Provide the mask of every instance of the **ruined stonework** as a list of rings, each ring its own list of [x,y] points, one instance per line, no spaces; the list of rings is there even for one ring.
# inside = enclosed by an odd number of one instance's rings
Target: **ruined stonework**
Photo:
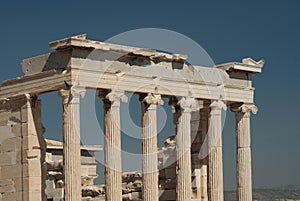
[[[63,143],[57,141],[46,139],[47,148],[46,151],[46,162],[47,170],[46,187],[45,192],[48,200],[51,199],[59,200],[63,200],[64,196],[64,183],[63,160]],[[95,151],[100,151],[102,147],[96,146],[81,146],[80,151],[81,149],[81,187],[83,196],[90,196],[88,195],[95,196],[101,195],[93,193],[92,189],[94,185],[94,181],[98,176],[96,171],[97,165],[96,160],[94,154]]]
[[[71,201],[92,200],[103,200],[110,201],[133,200],[154,201],[159,200],[196,201],[223,201],[222,123],[221,116],[228,107],[235,114],[237,169],[237,200],[242,201],[252,201],[251,141],[250,116],[258,111],[254,103],[254,89],[252,85],[252,76],[262,71],[264,60],[256,61],[250,58],[245,58],[240,62],[233,62],[215,65],[214,68],[188,64],[186,55],[164,53],[149,49],[119,45],[90,40],[84,34],[49,43],[53,52],[22,60],[23,76],[3,81],[0,90],[0,201],[30,201],[59,200]],[[85,152],[80,145],[80,103],[87,89],[97,92],[105,108],[97,108],[104,111],[104,124],[105,186],[95,186],[93,182],[96,164],[85,164]],[[121,102],[128,105],[126,93],[136,94],[140,97],[142,112],[142,159],[143,167],[141,173],[122,173],[121,136],[120,112]],[[54,92],[60,95],[62,111],[63,127],[63,144],[56,145],[49,141],[47,150],[43,134],[45,130],[41,120],[41,103],[39,95]],[[172,108],[175,130],[175,137],[167,139],[165,148],[157,148],[157,105],[164,105]],[[61,154],[56,154],[59,149]]]
[[[43,137],[44,129],[41,120],[41,102],[35,97],[31,97],[27,94],[15,98],[14,97],[2,102],[0,106],[0,115],[1,123],[0,130],[1,134],[0,139],[0,188],[1,198],[3,201],[10,200],[38,200],[45,199],[45,194],[43,190],[45,185],[45,176],[42,171],[45,170],[45,157],[46,145]]]

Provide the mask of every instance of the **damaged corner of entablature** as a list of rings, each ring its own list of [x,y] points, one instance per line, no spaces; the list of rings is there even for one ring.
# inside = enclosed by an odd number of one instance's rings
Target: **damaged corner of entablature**
[[[37,95],[29,94],[21,94],[23,95],[13,96],[15,97],[1,98],[0,101],[0,112],[7,111],[13,111],[18,110],[24,106],[26,106],[28,101],[32,102],[31,103],[31,104],[35,103],[37,99]]]

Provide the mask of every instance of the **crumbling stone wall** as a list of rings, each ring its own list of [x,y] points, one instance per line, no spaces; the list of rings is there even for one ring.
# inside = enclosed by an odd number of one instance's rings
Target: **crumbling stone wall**
[[[46,187],[45,192],[46,190],[46,195],[48,200],[62,201],[64,197],[64,186],[63,163],[63,143],[58,141],[50,140],[46,139],[47,146],[46,157],[47,172]],[[83,148],[82,146],[81,151],[81,179],[82,193],[83,197],[96,197],[104,193],[104,189],[103,191],[99,186],[98,188],[94,187],[94,179],[98,177],[96,170],[97,166],[96,160],[94,155],[94,151],[91,150],[87,147]]]
[[[23,95],[12,99],[2,100],[0,106],[0,201],[15,200],[21,200],[26,201],[33,200],[38,201],[44,199],[44,184],[45,178],[43,174],[44,157],[45,149],[45,143],[42,136],[44,129],[41,121],[40,110],[41,102],[35,98],[29,98],[29,96]]]

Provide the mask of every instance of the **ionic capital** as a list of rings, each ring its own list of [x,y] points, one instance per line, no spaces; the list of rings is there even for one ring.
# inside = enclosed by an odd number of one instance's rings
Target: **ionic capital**
[[[147,93],[149,94],[145,97],[141,97],[140,101],[148,105],[163,105],[164,103],[164,101],[162,99],[160,94]]]
[[[83,87],[77,86],[73,86],[72,88],[71,86],[70,92],[73,97],[78,97],[79,99],[79,97],[83,98],[84,97],[86,93],[86,89]]]
[[[109,102],[110,104],[115,106],[119,106],[121,101],[123,102],[127,102],[128,101],[128,97],[126,96],[124,91],[111,91],[111,92],[100,90],[99,93],[99,99],[100,97],[103,101],[105,103]]]
[[[199,101],[194,98],[190,97],[183,97],[178,101],[171,100],[170,103],[171,105],[176,106],[180,106],[180,107],[183,111],[184,112],[191,112],[196,111],[200,109],[200,106]]]
[[[227,110],[227,106],[226,105],[223,101],[219,100],[216,100],[212,102],[209,107],[211,108],[211,111],[219,111],[223,110],[225,111]]]
[[[84,97],[86,92],[86,90],[84,87],[74,86],[73,86],[68,89],[60,89],[58,94],[62,97],[64,104],[70,103],[70,102],[75,100],[76,104],[78,102],[79,104],[79,101],[78,101],[80,97]]]
[[[240,112],[246,114],[251,114],[249,113],[256,114],[258,111],[257,105],[256,107],[254,104],[243,103],[245,104],[241,104],[235,105],[233,104],[231,107],[231,111],[234,112]]]

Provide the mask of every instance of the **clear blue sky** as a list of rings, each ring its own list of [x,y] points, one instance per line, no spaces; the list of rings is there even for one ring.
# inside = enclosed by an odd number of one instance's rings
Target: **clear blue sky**
[[[48,42],[76,34],[87,33],[89,38],[103,41],[117,34],[134,29],[151,27],[169,29],[186,35],[201,45],[217,64],[232,61],[239,61],[244,57],[251,57],[257,60],[263,58],[267,61],[262,74],[254,75],[254,85],[256,89],[255,101],[259,109],[259,113],[252,118],[253,177],[254,187],[278,186],[290,184],[300,184],[300,124],[299,117],[300,109],[299,105],[300,99],[299,88],[300,61],[299,57],[300,49],[300,2],[295,0],[285,1],[215,1],[99,1],[74,1],[66,2],[53,0],[48,2],[34,1],[7,1],[0,4],[0,40],[1,44],[0,55],[1,59],[0,70],[0,80],[8,79],[22,75],[20,64],[22,59],[49,52]],[[235,185],[235,155],[234,122],[231,114],[229,112],[224,131],[224,157],[225,185],[226,189],[233,189]],[[46,137],[62,131],[58,123],[62,119],[56,111],[60,111],[60,99],[48,101],[46,96],[42,98],[49,109],[43,109],[43,116],[47,130]]]

